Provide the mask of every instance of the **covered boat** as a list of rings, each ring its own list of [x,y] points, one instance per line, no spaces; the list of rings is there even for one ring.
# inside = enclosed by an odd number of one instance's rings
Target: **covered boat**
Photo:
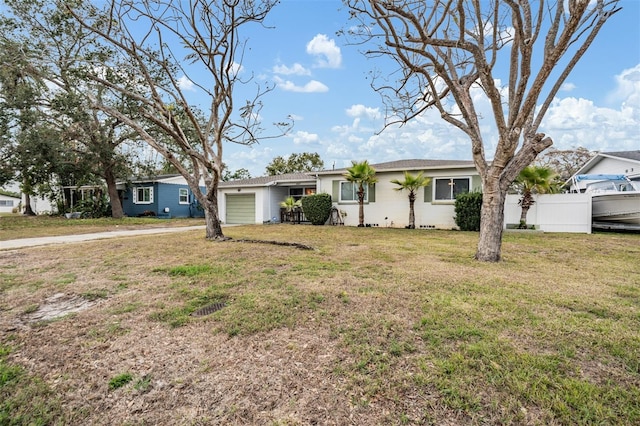
[[[595,175],[578,175],[574,177],[575,185],[578,188],[578,182],[586,182],[584,192],[591,194],[592,200],[592,219],[594,222],[601,222],[636,225],[640,225],[640,183],[631,181],[624,175],[593,174]]]

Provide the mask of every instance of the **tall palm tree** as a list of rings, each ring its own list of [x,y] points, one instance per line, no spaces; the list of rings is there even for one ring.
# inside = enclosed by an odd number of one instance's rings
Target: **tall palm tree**
[[[365,192],[364,185],[370,185],[376,183],[377,179],[375,176],[375,169],[369,164],[367,160],[360,162],[352,161],[352,167],[347,168],[346,172],[344,175],[347,181],[354,183],[357,187],[357,194],[359,206],[359,227],[364,227],[364,200]]]
[[[522,195],[518,203],[521,207],[520,228],[526,228],[526,217],[530,208],[535,202],[533,194],[555,193],[559,191],[559,187],[557,179],[557,174],[551,169],[547,167],[537,166],[530,165],[524,168],[520,173],[514,182],[514,187]]]
[[[431,182],[431,178],[423,176],[423,172],[419,173],[415,176],[406,171],[404,173],[404,180],[394,179],[390,182],[399,186],[395,188],[396,191],[408,190],[409,206],[409,222],[408,229],[415,229],[415,219],[414,206],[416,198],[416,191],[422,187],[426,186]]]

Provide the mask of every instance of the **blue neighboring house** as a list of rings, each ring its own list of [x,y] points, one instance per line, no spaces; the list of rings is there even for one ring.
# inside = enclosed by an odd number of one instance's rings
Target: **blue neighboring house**
[[[119,183],[118,187],[125,215],[132,217],[141,216],[154,216],[162,218],[204,217],[204,213],[185,180],[181,175],[160,175],[152,177],[134,179],[127,183]],[[200,187],[204,192],[204,185]]]

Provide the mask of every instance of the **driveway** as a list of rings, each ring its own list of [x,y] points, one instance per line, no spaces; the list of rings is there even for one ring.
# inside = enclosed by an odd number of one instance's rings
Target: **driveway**
[[[181,227],[167,228],[158,228],[131,230],[113,231],[84,234],[31,238],[20,239],[14,240],[0,241],[0,250],[6,250],[56,244],[65,244],[81,242],[102,239],[155,234],[181,232],[205,229],[204,225]]]

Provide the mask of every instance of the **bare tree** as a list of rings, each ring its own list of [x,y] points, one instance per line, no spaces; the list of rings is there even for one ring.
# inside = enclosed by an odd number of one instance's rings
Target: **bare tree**
[[[365,52],[368,56],[392,58],[399,66],[399,73],[391,76],[374,75],[372,86],[382,95],[387,107],[388,123],[405,123],[430,108],[437,108],[443,119],[466,133],[470,137],[473,160],[483,182],[483,199],[480,234],[476,258],[483,261],[500,261],[505,199],[508,188],[523,168],[529,164],[545,149],[552,145],[552,138],[538,131],[541,122],[560,87],[608,19],[620,9],[617,0],[544,0],[528,1],[504,0],[345,0],[360,25],[349,33],[367,42],[377,42],[376,48]],[[482,133],[475,95],[481,90],[492,107],[492,116],[498,135],[495,151],[487,155],[485,148],[488,143]],[[508,63],[508,75],[500,75],[500,66]],[[503,88],[497,83],[504,76],[507,83]]]
[[[581,147],[574,149],[561,150],[552,147],[544,152],[536,159],[535,163],[541,166],[550,168],[558,174],[558,180],[564,182],[571,178],[579,169],[595,156],[596,153],[589,151],[587,148]]]
[[[234,96],[234,87],[250,82],[252,78],[242,79],[241,69],[246,41],[240,37],[240,29],[251,23],[261,24],[277,0],[250,1],[245,0],[201,1],[160,0],[112,0],[104,11],[96,11],[87,6],[83,9],[68,6],[69,10],[82,26],[96,34],[121,57],[118,63],[101,63],[99,54],[87,77],[113,91],[127,96],[137,104],[143,119],[136,119],[95,99],[95,106],[132,127],[145,142],[162,155],[187,181],[192,192],[204,209],[207,239],[224,239],[218,209],[218,187],[223,171],[223,147],[226,142],[250,145],[262,138],[282,136],[292,127],[291,121],[275,123],[276,134],[263,137],[260,119],[261,97],[274,88],[256,85],[255,96],[238,105]],[[204,115],[189,98],[185,86],[207,97],[208,107]],[[156,131],[150,131],[149,124],[164,134],[158,138]],[[188,165],[182,163],[186,156]]]

